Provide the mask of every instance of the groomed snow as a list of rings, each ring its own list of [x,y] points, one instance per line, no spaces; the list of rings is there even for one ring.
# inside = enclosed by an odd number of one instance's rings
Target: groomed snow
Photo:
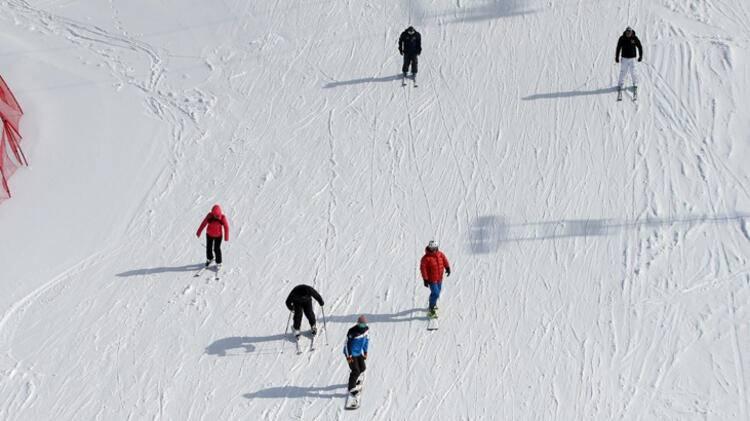
[[[0,71],[24,107],[24,147],[32,166],[10,179],[14,197],[0,205],[0,420],[89,419],[440,420],[749,420],[750,354],[750,118],[750,4],[745,0],[416,0],[386,1],[6,0],[0,2]],[[288,314],[282,301],[296,283],[312,283],[325,297],[328,330],[315,351],[298,356],[283,334]],[[347,368],[341,352],[345,332],[361,313],[369,316],[372,342],[363,404],[357,412],[343,411]],[[205,256],[195,229],[214,202],[224,207],[232,228],[222,280],[191,276]],[[639,101],[615,102],[614,44],[626,25],[632,25],[646,47]],[[426,294],[417,266],[427,241],[435,238],[453,264],[453,275],[445,281],[439,332],[426,332]],[[409,23],[421,30],[420,88],[401,87],[397,38]]]

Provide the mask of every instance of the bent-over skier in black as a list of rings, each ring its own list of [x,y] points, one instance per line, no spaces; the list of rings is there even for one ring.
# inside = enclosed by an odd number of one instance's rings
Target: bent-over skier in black
[[[418,69],[418,56],[422,53],[421,40],[421,35],[410,25],[405,31],[401,33],[399,40],[399,51],[403,58],[403,64],[402,68],[403,78],[405,79],[410,67],[412,75],[415,79]]]
[[[312,299],[314,298],[322,308],[324,302],[321,296],[315,289],[307,285],[301,284],[293,288],[286,300],[285,304],[289,310],[294,312],[293,319],[293,331],[295,336],[299,336],[303,312],[310,325],[312,334],[317,335],[316,317],[313,308]]]

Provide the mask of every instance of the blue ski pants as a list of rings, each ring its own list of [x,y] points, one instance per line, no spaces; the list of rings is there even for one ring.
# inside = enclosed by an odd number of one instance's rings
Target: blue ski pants
[[[438,282],[436,283],[430,283],[429,286],[430,290],[429,303],[429,308],[434,308],[436,305],[441,293],[442,287],[442,282]]]

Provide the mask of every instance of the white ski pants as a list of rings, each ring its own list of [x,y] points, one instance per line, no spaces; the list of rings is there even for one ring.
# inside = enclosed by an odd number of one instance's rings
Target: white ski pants
[[[622,88],[623,87],[628,73],[630,73],[633,85],[636,86],[638,85],[638,75],[636,67],[636,58],[620,58],[621,65],[618,86]]]

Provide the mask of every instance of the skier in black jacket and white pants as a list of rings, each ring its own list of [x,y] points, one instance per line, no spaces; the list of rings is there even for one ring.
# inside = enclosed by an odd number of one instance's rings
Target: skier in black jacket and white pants
[[[618,97],[621,93],[628,73],[630,74],[633,84],[635,93],[637,93],[638,77],[635,61],[641,62],[643,55],[642,46],[640,41],[631,27],[627,27],[618,41],[616,51],[616,63],[621,63],[620,73],[618,83]]]

